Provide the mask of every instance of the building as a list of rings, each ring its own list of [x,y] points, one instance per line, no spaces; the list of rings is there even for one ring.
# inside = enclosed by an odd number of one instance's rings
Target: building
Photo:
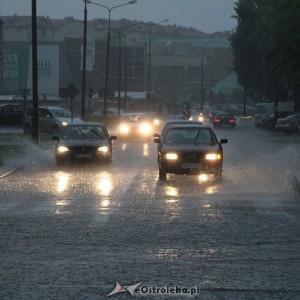
[[[111,40],[108,85],[111,99],[119,91],[126,95],[126,92],[150,92],[152,97],[169,102],[176,102],[186,100],[197,103],[203,98],[208,102],[211,95],[210,89],[232,72],[232,53],[230,44],[225,33],[218,33],[209,35],[193,29],[174,26],[153,25],[152,23],[133,22],[123,19],[118,21],[111,20]],[[82,63],[83,21],[68,17],[61,19],[51,19],[47,17],[38,17],[38,62],[39,84],[39,97],[41,101],[63,101],[67,95],[63,92],[71,83],[81,94]],[[22,95],[21,91],[25,89],[31,89],[31,16],[2,16],[3,41],[2,50],[4,61],[1,67],[2,81],[0,88],[0,95]],[[88,21],[87,36],[86,81],[86,95],[99,93],[100,99],[103,95],[105,76],[107,29],[107,20],[102,19]],[[149,36],[149,25],[153,31]]]

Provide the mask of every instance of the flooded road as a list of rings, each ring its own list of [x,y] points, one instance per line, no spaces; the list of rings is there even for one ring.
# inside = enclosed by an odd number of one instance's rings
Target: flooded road
[[[56,168],[51,143],[39,149],[30,145],[27,156],[19,159],[26,165],[24,170],[0,181],[1,263],[0,279],[1,299],[105,299],[115,286],[116,281],[125,286],[140,282],[147,287],[179,286],[183,288],[200,287],[200,293],[194,295],[194,299],[298,299],[300,295],[300,216],[299,187],[295,178],[300,164],[299,138],[282,136],[252,128],[239,128],[234,131],[216,131],[218,138],[228,138],[229,143],[224,146],[224,179],[220,184],[209,180],[204,182],[197,176],[185,176],[169,175],[166,182],[159,182],[156,158],[156,145],[151,141],[116,141],[113,161],[110,166],[85,166],[79,165]],[[174,294],[147,295],[142,296],[160,299],[174,299]],[[121,300],[132,297],[128,291],[114,297]],[[178,300],[188,296],[179,295]]]

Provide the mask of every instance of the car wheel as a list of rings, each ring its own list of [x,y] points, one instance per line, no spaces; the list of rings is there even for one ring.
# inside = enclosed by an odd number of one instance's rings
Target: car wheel
[[[165,169],[164,168],[160,166],[159,169],[159,180],[163,181],[166,180],[166,174],[167,174]]]
[[[52,127],[51,133],[55,136],[59,136],[60,132],[60,130],[59,126],[55,125]]]
[[[31,128],[32,127],[28,124],[25,124],[24,129],[24,134],[26,135],[30,135],[32,131]]]

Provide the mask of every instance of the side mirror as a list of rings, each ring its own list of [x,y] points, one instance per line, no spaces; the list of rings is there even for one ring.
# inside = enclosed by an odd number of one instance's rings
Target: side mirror
[[[58,141],[59,139],[59,137],[57,136],[52,136],[52,140],[54,140]]]
[[[111,136],[110,135],[109,140],[117,140],[117,136]]]
[[[158,133],[153,133],[153,137],[156,138],[160,138],[160,134]]]
[[[220,144],[224,144],[228,143],[228,139],[221,139],[220,142]]]
[[[160,137],[156,137],[155,139],[154,137],[154,143],[160,143],[161,141]]]

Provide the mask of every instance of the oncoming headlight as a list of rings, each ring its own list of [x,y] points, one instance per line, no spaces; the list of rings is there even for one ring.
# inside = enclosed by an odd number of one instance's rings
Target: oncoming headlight
[[[63,121],[62,124],[63,126],[67,126],[68,124],[68,122]]]
[[[96,150],[103,153],[107,153],[109,149],[108,148],[107,146],[101,146]]]
[[[159,125],[160,124],[160,120],[158,119],[154,119],[153,124],[155,125]]]
[[[69,151],[69,149],[65,146],[59,146],[57,150],[59,153],[64,153]]]
[[[119,129],[122,134],[126,134],[129,133],[129,126],[125,124],[121,124],[119,128]]]
[[[205,160],[215,161],[216,160],[220,160],[221,158],[221,154],[219,153],[209,153],[205,155]]]
[[[171,160],[177,160],[178,159],[178,155],[175,153],[167,153],[166,155],[166,159]]]
[[[140,131],[145,134],[147,134],[151,132],[151,126],[148,124],[142,124],[140,128]]]

